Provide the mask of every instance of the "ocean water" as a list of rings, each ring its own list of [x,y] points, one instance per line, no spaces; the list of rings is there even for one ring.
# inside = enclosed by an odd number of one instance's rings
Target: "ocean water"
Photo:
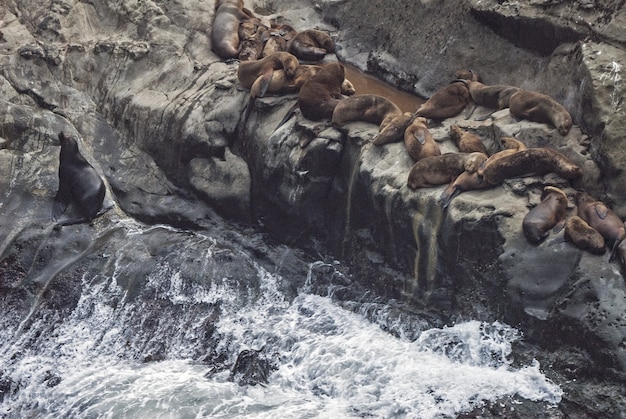
[[[333,418],[371,417],[376,418],[447,418],[473,409],[488,401],[509,395],[558,404],[562,394],[561,389],[546,378],[537,362],[514,368],[509,360],[512,342],[521,338],[518,332],[506,324],[469,321],[449,327],[424,330],[416,341],[391,335],[374,322],[340,307],[328,297],[311,294],[305,285],[295,299],[287,301],[280,292],[276,276],[257,266],[262,291],[260,297],[242,307],[235,288],[215,280],[209,289],[189,286],[177,272],[162,266],[151,275],[146,287],[153,287],[156,297],[181,308],[179,317],[169,315],[153,335],[146,338],[140,330],[129,332],[148,301],[124,302],[124,291],[113,281],[96,281],[92,278],[83,278],[83,294],[75,310],[65,319],[40,318],[24,330],[0,330],[0,377],[11,391],[0,404],[0,417],[13,418]],[[198,353],[203,349],[201,328],[210,316],[201,309],[219,303],[221,309],[212,337],[215,351],[228,354],[230,365],[242,350],[260,350],[272,363],[274,369],[264,385],[240,385],[233,381],[228,368],[220,370],[199,360]],[[125,349],[148,345],[163,341],[165,357],[150,362],[125,356]]]

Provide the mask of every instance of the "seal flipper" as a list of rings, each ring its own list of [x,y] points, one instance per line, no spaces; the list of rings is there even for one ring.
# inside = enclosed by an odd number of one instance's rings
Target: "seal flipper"
[[[54,199],[52,211],[51,216],[52,221],[56,221],[62,213],[63,214],[66,210],[68,205],[71,200],[71,192],[69,187],[64,183],[60,183],[58,191]]]
[[[448,207],[452,200],[461,193],[461,190],[455,185],[453,181],[447,186],[439,197],[438,202],[444,210]]]
[[[280,128],[283,125],[292,117],[299,105],[300,104],[297,100],[288,111],[275,129],[276,130]]]

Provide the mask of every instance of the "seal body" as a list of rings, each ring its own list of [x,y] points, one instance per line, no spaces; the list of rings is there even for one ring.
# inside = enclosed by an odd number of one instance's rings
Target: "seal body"
[[[342,125],[352,121],[363,121],[375,124],[379,126],[388,115],[398,115],[402,114],[400,108],[390,100],[382,96],[371,94],[357,94],[342,100],[335,109],[332,116],[332,124]]]
[[[239,25],[251,17],[243,11],[243,0],[218,0],[215,5],[215,13],[211,31],[211,43],[213,51],[219,56],[224,59],[234,58],[238,57],[240,50]]]
[[[300,59],[307,61],[319,61],[323,59],[327,53],[331,53],[335,51],[335,45],[330,35],[322,31],[313,29],[309,29],[297,33],[293,39],[288,43],[288,51],[290,52]]]
[[[560,153],[550,148],[530,148],[509,154],[493,160],[487,160],[479,173],[485,181],[493,185],[501,184],[505,179],[538,175],[543,175],[547,173],[553,172],[565,179],[571,180],[581,176],[582,173],[580,168]]]
[[[460,152],[480,152],[488,156],[488,152],[485,146],[477,135],[468,132],[462,129],[457,125],[452,125],[449,130],[451,139],[456,145]]]
[[[283,69],[287,77],[293,77],[299,66],[299,62],[297,58],[288,52],[278,52],[257,60],[240,62],[237,74],[239,82],[243,87],[251,89],[251,96],[256,98],[264,96],[272,79],[274,70]]]
[[[602,202],[595,199],[585,192],[577,192],[575,198],[578,216],[581,218],[604,237],[606,243],[614,247],[622,241],[626,236],[626,230],[624,224],[617,214],[609,208]]]
[[[444,184],[450,182],[460,174],[465,171],[473,172],[484,160],[486,156],[481,153],[448,153],[424,158],[415,163],[410,170],[407,182],[407,186],[412,189],[434,186]]]
[[[466,107],[469,102],[470,98],[469,90],[463,81],[453,81],[452,83],[434,93],[427,101],[423,103],[417,111],[415,115],[432,119],[444,119],[452,117],[460,113]]]
[[[376,136],[372,139],[372,143],[376,145],[382,145],[402,140],[404,136],[405,131],[415,118],[413,114],[409,112],[406,112],[402,114],[388,114],[379,126],[379,131]]]
[[[61,132],[58,135],[61,145],[58,174],[59,178],[59,187],[53,202],[52,220],[57,221],[60,215],[65,212],[69,204],[73,205],[81,218],[63,224],[87,221],[95,218],[102,206],[105,194],[105,184],[97,172],[80,153],[76,139]]]
[[[313,65],[305,64],[300,64],[292,77],[288,77],[283,69],[274,70],[272,77],[267,89],[266,93],[280,94],[297,93],[305,82],[323,68],[324,64]],[[349,96],[355,94],[356,91],[353,85],[348,79],[345,78],[341,86],[341,94]]]
[[[275,52],[287,51],[289,41],[298,33],[291,26],[283,24],[278,25],[274,24],[262,34],[262,39],[264,43],[264,47],[261,56],[262,57],[268,56]]]
[[[561,189],[547,185],[542,192],[541,202],[533,208],[525,215],[522,225],[523,232],[529,242],[536,244],[540,243],[548,236],[551,229],[558,231],[563,228],[565,223],[568,200],[567,196]]]
[[[605,241],[603,236],[595,229],[579,216],[575,215],[568,218],[565,224],[564,239],[582,249],[594,254],[603,254],[605,251]]]
[[[569,131],[572,125],[572,118],[566,108],[549,96],[540,93],[529,91],[521,90],[515,93],[510,97],[509,104],[510,113],[516,117],[539,123],[550,123],[554,125],[561,135],[566,135]]]
[[[333,62],[326,65],[302,85],[298,95],[298,104],[302,113],[305,118],[316,121],[324,119],[330,119],[335,108],[343,97],[341,93],[341,87],[345,78],[345,69],[343,65],[337,62]]]
[[[404,142],[408,153],[414,162],[427,157],[436,156],[441,154],[439,146],[430,133],[427,127],[426,118],[418,117],[406,128],[404,135]]]
[[[522,90],[517,87],[505,85],[486,85],[477,81],[468,81],[467,84],[472,101],[478,105],[499,110],[509,107],[509,102],[512,95]]]
[[[454,179],[444,190],[438,200],[443,209],[447,208],[453,199],[461,193],[466,191],[486,189],[494,186],[483,181],[482,177],[478,175],[477,171],[473,170],[469,171],[465,170]],[[483,161],[487,160],[487,155],[483,155]]]

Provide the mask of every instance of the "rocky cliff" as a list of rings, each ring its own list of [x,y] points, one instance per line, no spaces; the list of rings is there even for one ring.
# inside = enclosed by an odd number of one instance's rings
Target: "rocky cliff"
[[[334,283],[336,299],[352,300],[361,286],[383,301],[398,301],[403,307],[450,322],[463,318],[502,319],[520,328],[541,359],[552,364],[567,393],[560,411],[589,414],[623,411],[624,400],[618,396],[626,367],[625,287],[619,263],[583,251],[559,240],[557,233],[539,246],[528,244],[520,229],[523,217],[538,201],[543,185],[559,186],[571,196],[580,188],[611,205],[621,217],[626,217],[622,147],[624,116],[622,75],[625,13],[620,2],[508,2],[482,1],[440,2],[403,0],[384,5],[346,1],[258,1],[245,5],[259,14],[278,14],[299,29],[316,27],[330,31],[337,43],[337,56],[402,88],[426,97],[448,82],[459,67],[475,69],[487,84],[509,84],[550,94],[568,108],[576,124],[565,138],[547,125],[515,120],[506,109],[481,122],[463,115],[430,127],[443,151],[455,151],[448,132],[453,122],[480,136],[492,152],[503,135],[514,136],[532,146],[555,147],[582,168],[585,175],[573,184],[554,175],[512,179],[493,189],[463,193],[445,210],[437,203],[442,187],[411,191],[405,184],[412,163],[401,142],[379,147],[369,143],[378,127],[365,123],[352,123],[338,130],[327,121],[314,123],[297,114],[279,129],[275,128],[295,99],[294,95],[259,99],[247,123],[240,120],[249,92],[237,85],[237,62],[225,62],[209,49],[214,2],[201,0],[124,2],[55,0],[46,6],[35,0],[10,0],[1,8],[0,91],[2,270],[6,309],[19,306],[27,314],[40,286],[69,269],[88,242],[108,240],[99,233],[119,224],[120,218],[200,230],[210,229],[218,215],[269,234],[281,242],[335,257],[347,266],[355,283]],[[65,264],[40,265],[55,259],[54,251],[41,261],[52,201],[58,185],[58,131],[79,136],[83,153],[107,181],[107,203],[115,208],[92,225],[54,233],[58,240],[44,247],[72,254]],[[593,390],[581,396],[581,384],[565,380],[575,378]],[[148,261],[154,250],[147,250],[136,258]],[[598,402],[602,392],[616,397]],[[576,211],[570,198],[569,214]],[[79,292],[73,282],[67,288]]]

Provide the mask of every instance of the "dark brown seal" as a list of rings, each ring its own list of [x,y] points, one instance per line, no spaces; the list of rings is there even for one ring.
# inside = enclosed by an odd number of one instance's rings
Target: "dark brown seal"
[[[239,57],[240,48],[239,27],[241,23],[248,20],[252,17],[244,11],[243,4],[243,0],[217,0],[215,4],[215,13],[211,31],[211,45],[214,52],[222,58],[227,59]]]
[[[566,135],[569,131],[572,125],[572,120],[571,116],[565,107],[549,96],[535,92],[522,90],[515,93],[510,97],[509,104],[510,113],[516,117],[539,123],[550,123],[554,125],[561,135]]]
[[[510,99],[513,94],[522,90],[517,87],[505,85],[486,85],[477,81],[468,81],[467,84],[472,101],[478,105],[499,110],[509,107],[509,103]]]
[[[250,88],[252,97],[262,97],[266,92],[273,76],[274,70],[283,69],[288,77],[294,76],[299,65],[298,59],[290,53],[284,52],[278,52],[258,60],[240,62],[238,69],[238,79],[241,85],[246,88]]]
[[[619,244],[626,236],[626,229],[623,222],[616,213],[609,208],[602,202],[595,199],[585,192],[580,191],[576,193],[575,199],[577,207],[578,216],[588,223],[593,228],[599,232],[604,238],[606,243],[612,247],[611,254],[612,259]]]
[[[382,121],[379,127],[379,131],[376,136],[372,139],[372,143],[376,145],[382,145],[402,140],[404,138],[404,134],[406,130],[416,117],[413,113],[407,112],[401,114],[390,114]]]
[[[332,117],[332,124],[341,125],[353,121],[364,121],[379,125],[390,115],[398,115],[402,114],[400,108],[390,100],[382,96],[371,94],[357,94],[342,100],[337,106],[334,111]]]
[[[465,171],[473,172],[484,160],[486,156],[481,153],[448,153],[437,156],[427,157],[416,162],[412,167],[409,174],[407,182],[407,186],[412,189],[435,186],[450,182],[460,174]]]
[[[304,117],[315,121],[332,118],[334,109],[343,98],[341,91],[341,87],[345,78],[345,69],[343,65],[337,62],[333,62],[326,65],[302,85],[298,95],[298,105]]]
[[[304,64],[300,64],[295,73],[292,77],[288,77],[282,69],[278,70],[274,70],[273,75],[267,89],[266,93],[280,94],[297,93],[305,82],[318,72],[325,64],[312,65]],[[349,96],[355,94],[356,91],[353,85],[348,79],[344,79],[341,88],[341,94]]]
[[[473,169],[468,171],[466,170],[457,176],[442,192],[438,200],[443,209],[447,208],[453,199],[461,193],[467,191],[486,189],[495,186],[484,182],[481,176],[479,176],[476,170]],[[479,164],[481,164],[487,159],[487,155],[483,155],[483,160],[478,159]]]
[[[80,153],[76,139],[71,136],[67,136],[64,132],[60,132],[58,136],[61,145],[58,171],[59,187],[53,202],[52,220],[57,221],[59,216],[65,212],[69,204],[73,206],[80,217],[62,221],[59,225],[75,224],[89,221],[96,217],[101,208],[105,195],[105,184],[97,172]]]
[[[469,89],[462,80],[452,82],[445,87],[436,92],[423,104],[419,108],[415,115],[432,119],[446,119],[457,115],[466,107],[470,100]]]
[[[335,46],[334,42],[328,33],[319,30],[309,29],[297,33],[293,39],[288,43],[288,51],[290,52],[300,59],[307,61],[319,61],[323,59],[327,53],[331,53],[335,51]]]
[[[426,122],[427,122],[426,118],[418,117],[406,128],[404,135],[404,143],[409,155],[415,162],[424,158],[433,156],[442,155],[439,146],[432,136],[428,129]]]
[[[565,240],[572,243],[581,249],[586,250],[594,254],[603,254],[605,251],[605,241],[603,236],[595,229],[579,216],[575,215],[568,218],[565,225],[564,236]]]
[[[449,130],[451,139],[456,145],[460,152],[465,152],[469,153],[474,152],[481,152],[488,155],[487,149],[478,136],[462,129],[457,125],[452,125]]]
[[[529,242],[536,244],[542,242],[549,234],[550,230],[557,232],[563,228],[565,224],[568,201],[567,195],[560,189],[552,186],[546,186],[543,190],[540,203],[530,210],[525,216],[522,223],[523,232]]]
[[[553,172],[565,179],[571,180],[581,176],[582,173],[580,168],[560,153],[555,150],[548,148],[530,148],[525,150],[517,151],[511,154],[492,160],[488,159],[480,170],[479,175],[483,175],[483,180],[493,185],[501,184],[505,179],[538,175],[542,175]]]

